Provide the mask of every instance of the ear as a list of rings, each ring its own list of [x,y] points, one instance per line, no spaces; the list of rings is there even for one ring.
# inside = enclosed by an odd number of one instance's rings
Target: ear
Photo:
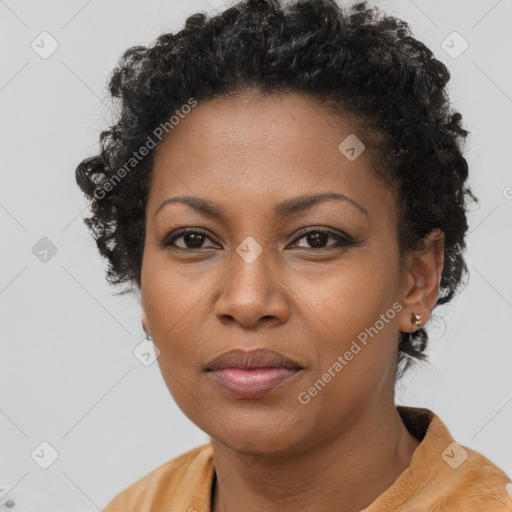
[[[437,301],[440,289],[440,283],[444,262],[444,233],[437,227],[424,238],[422,248],[407,253],[403,282],[401,303],[404,309],[400,312],[399,329],[403,332],[412,332],[424,326],[430,318],[431,312]],[[421,315],[421,325],[415,325],[411,318],[412,312]]]

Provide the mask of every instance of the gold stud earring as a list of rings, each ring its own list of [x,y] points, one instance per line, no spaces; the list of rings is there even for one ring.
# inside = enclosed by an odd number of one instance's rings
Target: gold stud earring
[[[420,326],[421,324],[422,315],[414,313],[412,313],[411,316],[411,323],[412,323],[417,326]]]

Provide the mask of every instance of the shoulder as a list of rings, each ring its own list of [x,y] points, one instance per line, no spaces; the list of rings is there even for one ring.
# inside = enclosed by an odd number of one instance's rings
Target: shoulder
[[[512,486],[511,481],[507,474],[482,454],[466,446],[454,444],[454,450],[458,450],[463,461],[459,467],[450,468],[443,476],[453,482],[452,492],[448,494],[441,500],[443,505],[449,510],[459,511],[466,510],[470,507],[474,507],[473,510],[480,510],[488,512],[512,512]]]
[[[452,510],[456,512],[470,510],[481,510],[487,512],[512,512],[512,500],[510,494],[510,478],[504,471],[483,454],[467,446],[458,443],[451,435],[447,427],[435,414],[430,425],[432,435],[427,447],[440,454],[431,465],[436,474],[432,481],[433,489],[443,490],[433,502],[443,510]]]
[[[212,445],[208,443],[188,451],[166,462],[137,480],[118,494],[103,508],[103,512],[143,512],[147,511],[155,512],[167,509],[179,510],[185,505],[184,511],[196,507],[199,511],[203,506],[200,500],[209,500],[211,485],[213,477],[213,450]]]
[[[469,447],[456,442],[447,427],[439,417],[430,410],[422,408],[399,407],[400,415],[409,430],[420,442],[412,457],[410,465],[389,489],[380,496],[365,512],[378,512],[395,510],[400,503],[402,512],[436,512],[440,511],[461,512],[512,512],[512,484],[507,474],[483,454]]]

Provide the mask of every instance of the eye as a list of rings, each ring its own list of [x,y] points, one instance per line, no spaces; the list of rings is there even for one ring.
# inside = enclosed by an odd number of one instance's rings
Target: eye
[[[336,245],[339,247],[348,246],[353,243],[351,238],[347,236],[344,236],[334,232],[320,229],[311,229],[306,231],[302,230],[301,232],[301,236],[295,239],[295,243],[303,239],[310,245],[310,247],[304,246],[298,248],[302,249],[304,248],[308,249],[311,248],[320,250],[325,249],[334,249]],[[335,240],[335,242],[326,246],[326,244],[329,239]]]
[[[171,247],[184,250],[191,250],[206,249],[202,245],[206,239],[212,240],[210,239],[205,231],[197,229],[193,230],[188,229],[186,230],[181,230],[174,234],[172,238],[168,237],[158,244],[162,247],[166,248]],[[176,244],[176,240],[181,240],[181,245]]]
[[[301,230],[298,237],[294,242],[295,244],[303,239],[311,246],[298,246],[299,249],[305,249],[328,250],[348,246],[354,243],[351,237],[342,235],[331,231],[315,228],[317,229]],[[167,237],[157,245],[166,248],[174,248],[186,251],[190,251],[210,248],[202,246],[206,239],[211,240],[206,231],[199,229],[183,229],[173,233],[172,237]],[[326,245],[330,238],[336,242]]]

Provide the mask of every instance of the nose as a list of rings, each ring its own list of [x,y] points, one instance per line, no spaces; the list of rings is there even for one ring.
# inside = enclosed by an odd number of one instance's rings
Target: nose
[[[265,249],[255,259],[242,257],[239,253],[233,252],[230,263],[230,269],[220,283],[221,288],[218,299],[215,305],[215,313],[221,322],[237,322],[246,328],[254,328],[259,323],[274,323],[278,324],[287,320],[289,313],[289,307],[286,299],[288,288],[279,275],[272,260]]]

